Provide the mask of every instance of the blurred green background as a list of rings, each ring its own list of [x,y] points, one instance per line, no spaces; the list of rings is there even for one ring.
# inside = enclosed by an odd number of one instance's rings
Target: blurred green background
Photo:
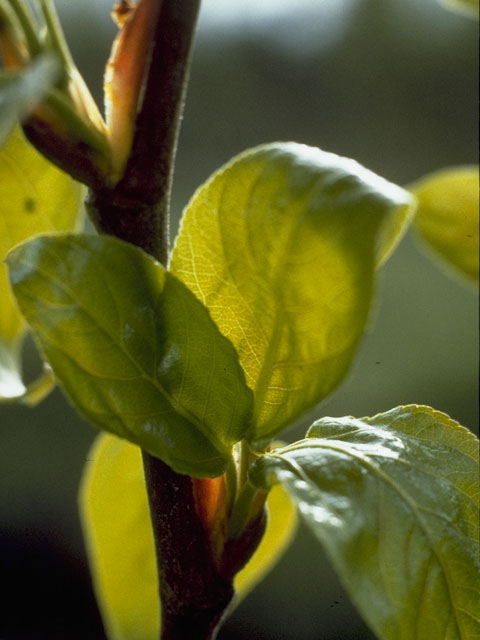
[[[256,0],[204,0],[179,148],[174,189],[172,235],[182,209],[197,186],[230,157],[248,147],[273,140],[296,140],[353,158],[390,180],[404,185],[426,173],[445,166],[477,162],[477,22],[448,12],[431,0]],[[6,591],[0,602],[0,640],[103,639],[104,635],[91,590],[76,506],[78,481],[95,431],[77,417],[57,390],[35,411],[13,406],[0,408],[0,574]],[[370,415],[403,403],[426,403],[446,412],[473,430],[478,431],[477,298],[472,288],[430,262],[416,238],[408,236],[383,270],[378,299],[369,330],[348,380],[313,415]],[[264,583],[237,609],[220,634],[219,639],[365,640],[374,638],[353,609],[312,535],[302,527],[295,543]],[[109,2],[97,0],[57,2],[78,65],[101,103],[102,70],[115,29],[109,17]],[[29,343],[24,351],[27,375],[33,375],[39,364]],[[302,436],[305,423],[287,434],[288,439]]]

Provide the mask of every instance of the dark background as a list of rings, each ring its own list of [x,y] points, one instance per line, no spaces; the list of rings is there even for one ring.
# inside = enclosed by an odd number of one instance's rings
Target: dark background
[[[332,21],[332,0],[317,0],[304,10],[298,0],[289,12],[280,0],[275,15],[260,12],[247,0],[206,0],[199,29],[179,150],[173,204],[176,219],[196,187],[231,156],[252,145],[277,140],[295,140],[354,158],[394,182],[405,184],[440,167],[477,162],[477,23],[448,12],[429,0],[350,0],[342,22]],[[5,591],[0,601],[0,640],[103,639],[103,632],[91,589],[76,507],[78,480],[95,431],[74,414],[58,391],[33,411],[18,407],[0,407],[0,577]],[[478,423],[477,386],[477,297],[471,287],[438,269],[425,255],[416,238],[408,236],[383,270],[380,292],[370,329],[347,381],[314,415],[371,415],[403,403],[431,404],[476,431]],[[220,640],[252,639],[305,640],[365,640],[374,638],[353,609],[313,536],[302,527],[293,546],[262,585],[239,607],[220,633]],[[102,68],[115,30],[108,17],[109,2],[64,0],[59,6],[77,62],[100,102]],[[25,355],[27,376],[39,367],[30,344]],[[242,4],[234,22],[226,21],[223,9]],[[304,435],[304,425],[286,435],[292,439]]]

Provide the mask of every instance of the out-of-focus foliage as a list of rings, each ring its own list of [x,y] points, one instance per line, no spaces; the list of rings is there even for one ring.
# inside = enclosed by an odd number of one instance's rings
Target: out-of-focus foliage
[[[478,167],[463,167],[442,170],[426,177],[412,185],[411,190],[417,196],[419,205],[415,221],[422,238],[441,256],[451,265],[478,283],[479,275],[479,178]]]
[[[465,14],[478,19],[479,13],[479,0],[440,0],[445,6],[454,11]]]
[[[26,239],[40,233],[78,229],[83,222],[83,204],[84,188],[46,160],[28,144],[20,130],[15,129],[0,150],[0,360],[0,401],[21,398],[27,391],[22,381],[20,359],[20,349],[25,330],[25,323],[16,306],[8,283],[6,266],[3,261],[8,251],[17,244]]]
[[[57,68],[56,60],[48,56],[42,56],[24,71],[14,73],[0,72],[0,145],[2,144],[17,124],[36,104],[48,88],[55,77]]]

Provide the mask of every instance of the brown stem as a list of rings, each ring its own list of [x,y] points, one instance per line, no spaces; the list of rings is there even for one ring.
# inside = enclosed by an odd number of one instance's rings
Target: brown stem
[[[156,544],[160,586],[162,617],[162,640],[208,640],[214,637],[234,595],[231,579],[222,577],[213,556],[211,546],[198,516],[190,477],[176,474],[166,464],[144,453],[143,457],[146,481],[148,489]]]
[[[143,100],[136,122],[132,151],[122,179],[113,189],[91,190],[87,199],[87,208],[92,219],[99,231],[114,235],[139,246],[165,264],[168,258],[168,232],[169,204],[176,147],[190,61],[194,31],[201,0],[157,0],[161,3],[145,85]]]
[[[98,230],[115,236],[139,246],[166,265],[168,257],[168,214],[175,152],[189,66],[193,34],[201,0],[159,0],[161,4],[146,80],[142,105],[136,121],[132,151],[122,179],[114,189],[91,190],[87,202],[88,211]],[[209,640],[214,637],[219,624],[233,597],[232,580],[221,575],[207,536],[197,512],[191,478],[177,473],[160,460],[144,452],[143,460],[157,555],[162,615],[161,640]]]

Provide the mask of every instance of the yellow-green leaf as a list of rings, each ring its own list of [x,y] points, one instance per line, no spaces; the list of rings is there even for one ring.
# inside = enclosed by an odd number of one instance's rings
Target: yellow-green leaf
[[[98,437],[90,453],[81,484],[80,509],[94,585],[104,624],[109,640],[158,640],[159,634],[160,606],[158,600],[158,582],[155,563],[154,547],[140,449],[134,445],[107,434]],[[290,541],[296,526],[296,511],[289,499],[279,486],[269,493],[267,504],[269,515],[267,529],[262,541],[249,563],[235,578],[235,587],[239,598],[244,597],[274,564]]]
[[[260,446],[329,394],[345,376],[364,330],[373,295],[375,265],[386,257],[403,232],[412,212],[413,200],[411,195],[350,160],[303,145],[278,143],[253,149],[234,159],[199,189],[187,207],[173,253],[170,268],[209,309],[221,332],[229,338],[237,349],[249,385],[255,392],[254,425],[247,436]]]
[[[267,454],[254,463],[249,479],[259,487],[266,488],[276,482],[281,482],[296,502],[300,512],[324,546],[353,601],[379,638],[384,640],[417,639],[473,640],[480,637],[479,468],[478,441],[473,434],[444,414],[427,407],[412,405],[397,408],[370,418],[324,418],[314,423],[304,440]]]
[[[153,535],[151,527],[140,448],[114,436],[103,434],[98,437],[89,455],[82,482],[80,496],[81,516],[96,596],[109,640],[159,640],[160,609],[158,599],[158,581],[155,561]]]
[[[15,130],[0,151],[0,401],[21,397],[26,391],[21,378],[19,353],[25,329],[25,324],[15,305],[8,282],[6,267],[3,261],[8,251],[17,244],[29,237],[44,232],[78,229],[82,221],[84,188],[51,164],[30,146],[19,130]]]
[[[412,185],[411,190],[418,198],[418,208],[415,224],[423,239],[441,256],[450,264],[478,283],[479,276],[479,179],[478,166],[445,169],[430,175]]]
[[[241,439],[250,422],[253,399],[232,344],[218,331],[208,312],[187,287],[139,248],[107,235],[61,234],[53,236],[44,235],[18,246],[7,257],[12,287],[20,308],[37,338],[58,381],[79,411],[96,426],[132,441],[173,467],[177,472],[195,476],[219,476],[225,469],[233,444]]]

